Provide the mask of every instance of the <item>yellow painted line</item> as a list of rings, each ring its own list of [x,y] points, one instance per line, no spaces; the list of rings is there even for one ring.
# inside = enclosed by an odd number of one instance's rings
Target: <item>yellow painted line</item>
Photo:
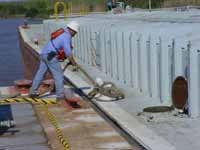
[[[26,103],[41,104],[56,104],[57,102],[56,100],[50,99],[35,99],[29,98],[23,97],[25,98],[14,98],[4,99],[0,100],[0,104],[5,104],[20,103]]]
[[[70,150],[70,146],[67,140],[65,139],[61,129],[60,128],[57,122],[56,121],[56,120],[53,114],[48,110],[48,106],[46,105],[42,105],[44,106],[44,110],[46,111],[48,118],[49,119],[51,123],[54,127],[56,131],[56,135],[59,141],[64,147],[65,150]]]

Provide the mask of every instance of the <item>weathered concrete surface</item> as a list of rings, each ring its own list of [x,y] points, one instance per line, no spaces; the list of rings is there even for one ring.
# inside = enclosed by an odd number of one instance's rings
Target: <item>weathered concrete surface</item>
[[[16,123],[16,127],[9,130],[17,130],[18,132],[13,135],[9,133],[3,134],[5,135],[0,136],[0,149],[7,150],[49,150],[49,147],[47,143],[47,139],[45,137],[43,130],[40,125],[35,114],[31,105],[29,104],[14,104],[13,106],[12,104],[12,109],[14,120]]]
[[[131,146],[119,133],[118,133],[99,115],[86,103],[83,101],[80,102],[81,108],[79,109],[74,109],[66,108],[59,106],[55,105],[49,106],[49,110],[55,117],[57,122],[70,146],[70,150],[126,150],[140,150],[136,147]],[[58,150],[56,149],[62,150],[63,148],[61,144],[57,140],[54,127],[50,124],[46,113],[41,105],[37,105],[36,108],[37,112],[49,140],[53,149]]]

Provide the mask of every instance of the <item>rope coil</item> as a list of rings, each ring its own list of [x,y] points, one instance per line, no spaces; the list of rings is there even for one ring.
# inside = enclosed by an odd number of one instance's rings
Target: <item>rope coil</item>
[[[110,82],[104,82],[101,86],[97,84],[89,74],[79,65],[77,66],[80,71],[89,79],[94,86],[95,88],[87,95],[91,98],[94,98],[98,93],[100,94],[108,97],[113,98],[116,100],[120,100],[125,98],[125,96],[123,92],[118,88],[117,87],[114,83]],[[100,101],[105,101],[103,100],[102,100]],[[115,101],[113,100],[112,100],[110,101]]]

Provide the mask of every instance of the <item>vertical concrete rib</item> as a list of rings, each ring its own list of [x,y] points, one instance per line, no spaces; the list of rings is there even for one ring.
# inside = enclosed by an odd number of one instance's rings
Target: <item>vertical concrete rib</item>
[[[111,33],[111,29],[109,32],[109,53],[110,61],[109,65],[110,71],[110,76],[113,77],[113,61],[112,48],[112,44]]]
[[[110,33],[111,35],[110,31],[109,31],[105,33],[106,37],[106,57],[107,69],[107,73],[110,77],[111,75],[111,58],[112,60],[111,56],[112,58],[111,53],[111,40]]]
[[[88,27],[85,27],[85,32],[86,44],[85,42],[86,46],[86,64],[89,65],[91,64],[88,62],[90,62],[89,53],[90,50],[89,47],[90,40],[88,32]]]
[[[89,65],[92,65],[92,35],[91,26],[88,31],[89,45],[88,43],[89,48],[87,49],[89,49],[88,56],[89,61]]]
[[[84,26],[83,29],[83,34],[82,32],[83,40],[83,45],[82,49],[83,47],[84,57],[84,63],[87,64],[87,57],[86,59],[87,55],[87,46],[86,46],[88,42],[86,36],[86,31]]]
[[[134,74],[133,71],[133,65],[134,67],[133,60],[134,59],[133,52],[133,44],[132,41],[133,35],[132,31],[129,35],[129,52],[130,60],[129,58],[130,68],[130,83],[131,87],[134,87],[133,74]]]
[[[132,52],[132,59],[133,63],[132,67],[133,73],[133,87],[138,90],[140,90],[139,87],[139,63],[138,65],[139,61],[138,52],[137,43],[137,39],[136,35],[132,33],[133,35],[132,40],[131,38]]]
[[[132,70],[131,66],[132,64],[130,60],[132,59],[131,55],[130,54],[130,34],[132,33],[128,32],[125,32],[124,35],[124,60],[125,68],[124,66],[125,70],[125,81],[127,82],[125,82],[127,86],[131,86],[131,70]]]
[[[105,59],[104,57],[105,63],[105,73],[108,74],[108,69],[107,64],[108,66],[107,57],[107,49],[106,45],[107,47],[106,38],[106,33],[107,33],[105,29],[103,31],[103,37],[104,49],[104,53]]]
[[[169,68],[168,66],[169,74],[169,92],[171,95],[172,87],[172,72],[173,68],[172,59],[173,59],[172,52],[172,43],[168,45],[168,54],[169,58],[168,56]]]
[[[122,50],[121,48],[122,52],[122,56],[121,54],[122,58],[122,80],[125,85],[126,81],[125,77],[126,77],[125,73],[125,69],[127,66],[125,64],[125,58],[126,60],[125,55],[125,41],[123,40],[125,40],[124,36],[124,32],[122,32],[122,37],[121,35],[122,41]]]
[[[199,115],[199,109],[200,105],[199,98],[200,100],[199,95],[199,71],[198,60],[199,62],[198,58],[198,54],[197,50],[193,49],[190,49],[190,69],[189,86],[189,115],[192,117],[198,117]]]
[[[159,57],[158,59],[158,55],[157,51],[158,53],[157,44],[157,39],[154,37],[152,37],[151,40],[151,52],[150,50],[151,54],[151,74],[150,72],[151,76],[151,87],[152,97],[157,98],[159,97],[159,85],[158,87],[159,79],[159,70],[158,66],[159,68],[158,63],[159,63],[158,61]]]
[[[158,80],[157,78],[158,82],[158,90],[160,100],[161,98],[161,91],[162,93],[161,84],[161,53],[160,42],[160,38],[159,40],[156,44],[157,48],[157,58],[158,62],[157,63],[158,67],[157,65],[158,71]]]
[[[105,52],[105,36],[104,32],[105,34],[105,29],[102,29],[104,30],[100,33],[101,47],[100,45],[101,57],[101,69],[105,74],[106,72],[106,67]]]
[[[96,63],[99,68],[100,66],[100,41],[101,43],[100,38],[100,34],[98,31],[96,34],[96,51],[97,49],[96,54],[97,54],[96,57]]]
[[[122,39],[123,35],[123,32],[120,32],[118,35],[118,43],[117,41],[118,45],[118,63],[119,75],[119,79],[121,83],[124,83],[124,66],[125,68],[124,64],[123,59],[124,61],[124,56],[123,52],[124,54],[123,45],[123,37]]]
[[[116,63],[117,61],[117,67],[116,65],[117,71],[117,80],[119,80],[119,52],[118,39],[118,33],[116,30],[115,34],[115,38],[116,50],[116,61],[117,59]]]
[[[140,91],[142,91],[142,83],[141,79],[142,81],[141,74],[142,74],[141,69],[142,65],[140,64],[142,64],[141,59],[141,37],[140,35],[137,39],[137,45],[138,59],[138,64],[137,62],[138,66],[138,80],[139,86],[138,86]]]
[[[81,44],[80,38],[80,34],[79,35],[78,33],[77,39],[78,43],[78,45],[77,49],[78,47],[77,51],[78,55],[77,55],[79,60],[81,60],[81,56],[80,58],[81,54],[81,50],[80,52],[81,47],[80,43]],[[80,30],[79,28],[79,34],[80,32]]]
[[[161,59],[162,57],[161,62],[162,60],[161,65],[161,90],[162,88],[161,98],[162,102],[166,102],[169,103],[171,99],[171,93],[169,85],[170,87],[170,69],[169,65],[170,67],[169,60],[169,51],[170,49],[168,47],[171,40],[170,41],[168,37],[164,37],[163,35],[162,39],[160,36],[161,42]]]
[[[171,79],[172,77],[171,82],[172,80],[172,83],[175,78],[175,39],[172,39],[172,64],[171,62],[172,66]]]
[[[115,80],[118,80],[117,65],[117,60],[118,62],[117,58],[117,54],[116,41],[116,31],[112,30],[111,31],[111,37],[112,41],[111,42],[111,46],[112,60],[112,72],[113,74],[112,75]]]
[[[148,93],[148,82],[147,78],[148,74],[147,63],[148,63],[147,60],[147,46],[146,39],[146,35],[143,35],[141,41],[142,45],[141,43],[141,74],[142,82],[141,80],[142,86],[142,91],[146,96]]]
[[[81,37],[81,41],[82,47],[81,45],[82,55],[82,62],[85,63],[85,45],[84,32],[84,27],[81,28],[82,31],[80,32],[82,32]]]
[[[146,42],[147,44],[147,69],[148,75],[147,73],[148,77],[147,75],[148,86],[148,90],[149,96],[152,96],[151,85],[152,84],[151,79],[151,37],[149,34],[148,39]]]
[[[82,46],[83,48],[82,41],[82,28],[80,28],[80,37],[79,35],[80,39],[80,58],[83,63],[83,51]]]
[[[190,57],[188,56],[190,56],[191,42],[189,41],[187,45],[186,58],[186,62],[185,75],[188,82],[189,79],[189,69]],[[199,58],[199,60],[200,60],[200,59]],[[200,70],[200,69],[199,68],[199,70]],[[199,79],[199,81],[200,81],[200,80]]]

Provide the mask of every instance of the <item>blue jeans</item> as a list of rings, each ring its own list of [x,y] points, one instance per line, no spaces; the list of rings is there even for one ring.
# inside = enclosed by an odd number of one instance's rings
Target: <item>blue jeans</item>
[[[49,69],[51,72],[55,81],[56,91],[56,95],[58,99],[63,98],[64,98],[64,85],[63,80],[64,82],[63,72],[61,68],[60,64],[57,58],[55,57],[50,61],[47,60],[47,55],[41,55],[40,58],[40,63],[39,70],[37,72],[32,84],[32,86],[30,90],[30,94],[36,94],[37,92],[37,90],[47,70]]]

